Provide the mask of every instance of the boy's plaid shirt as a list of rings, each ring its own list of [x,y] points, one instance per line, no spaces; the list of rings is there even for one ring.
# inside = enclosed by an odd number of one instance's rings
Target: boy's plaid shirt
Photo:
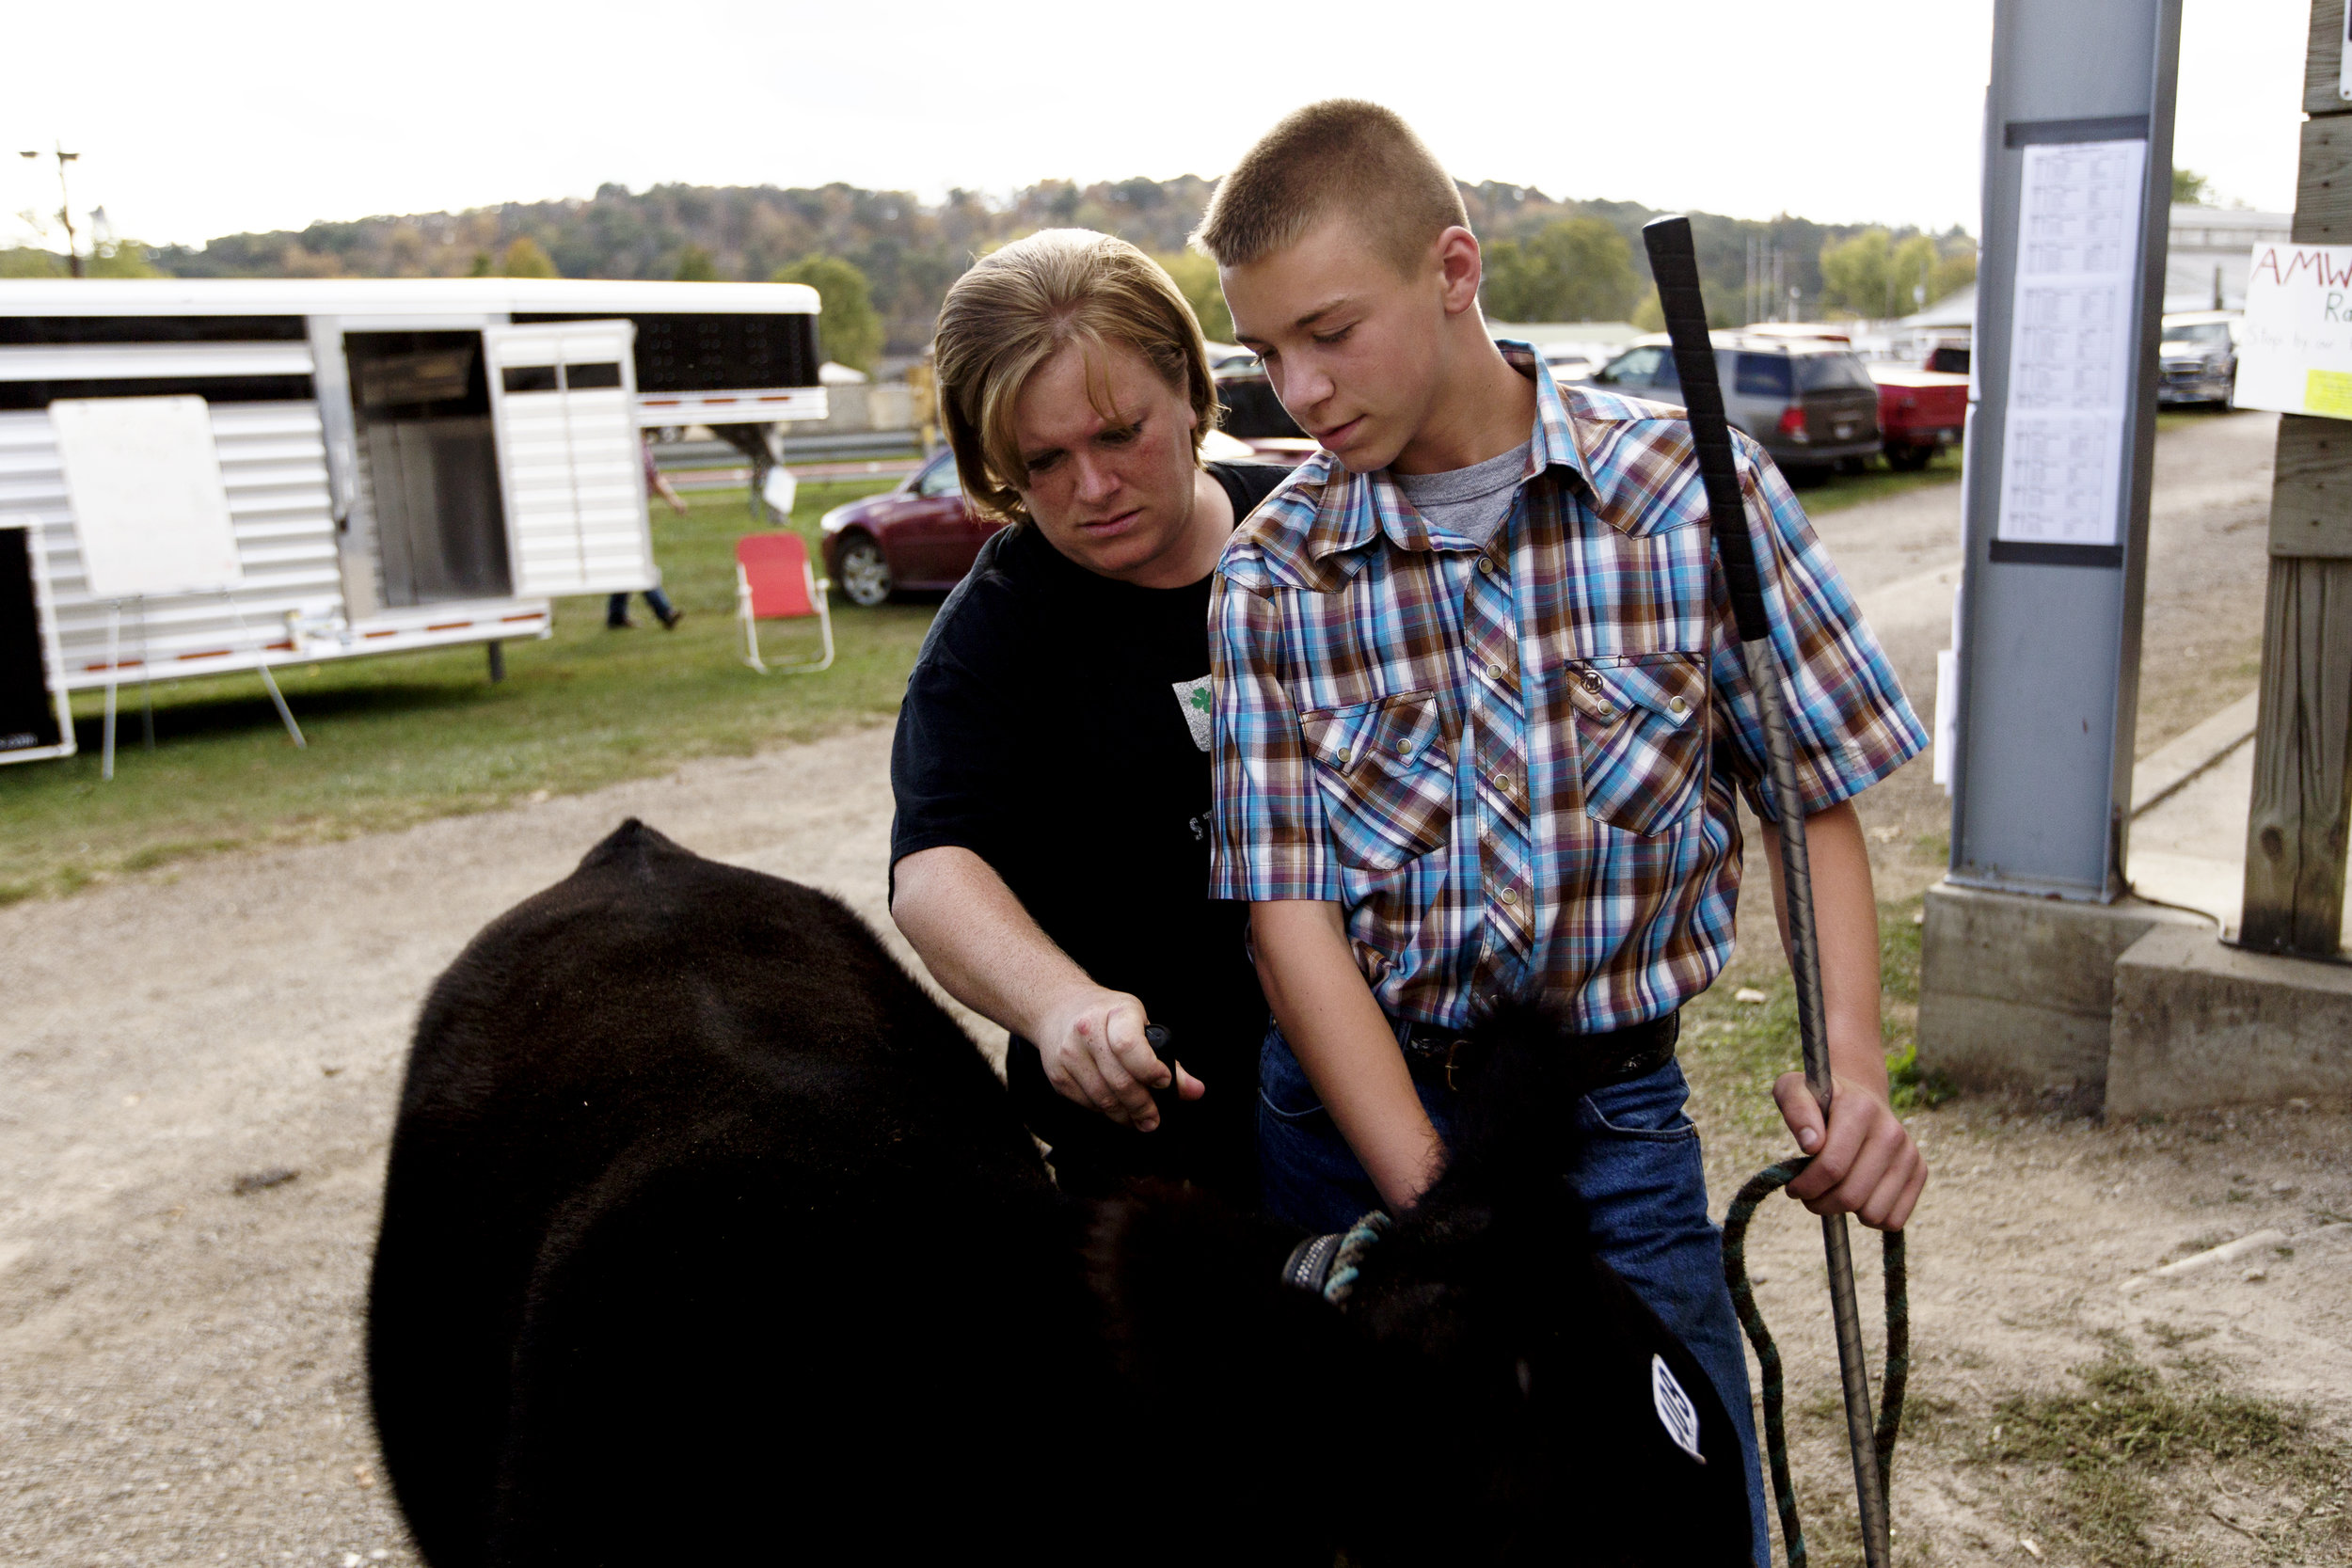
[[[1486,549],[1426,524],[1384,472],[1356,476],[1321,452],[1252,515],[1223,554],[1211,605],[1216,810],[1211,897],[1338,902],[1359,966],[1392,1018],[1459,1028],[1502,996],[1540,994],[1584,1032],[1613,1030],[1665,1014],[1708,987],[1730,953],[1740,863],[1734,786],[1761,807],[1762,734],[1712,550],[1688,423],[1658,405],[1555,384],[1527,345],[1503,342],[1504,356],[1537,387],[1537,419],[1525,481],[1510,515]],[[1927,736],[1784,479],[1743,436],[1738,461],[1783,667],[1796,671],[1789,713],[1808,815],[1851,797],[1918,752]]]

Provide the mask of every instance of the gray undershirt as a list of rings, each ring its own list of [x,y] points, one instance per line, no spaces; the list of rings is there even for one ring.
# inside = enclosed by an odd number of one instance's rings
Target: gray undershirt
[[[1530,454],[1532,440],[1511,451],[1469,467],[1428,474],[1390,473],[1392,481],[1423,519],[1439,531],[1467,538],[1482,548],[1489,543],[1513,508]]]

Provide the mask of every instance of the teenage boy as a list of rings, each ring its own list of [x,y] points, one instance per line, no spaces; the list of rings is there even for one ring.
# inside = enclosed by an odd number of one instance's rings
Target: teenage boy
[[[1408,1207],[1442,1168],[1458,1034],[1505,999],[1539,1000],[1576,1034],[1562,1046],[1615,1064],[1612,1081],[1558,1109],[1564,1171],[1587,1210],[1597,1250],[1705,1361],[1746,1444],[1759,1562],[1769,1552],[1742,1356],[1675,1048],[1678,1007],[1710,984],[1729,954],[1741,854],[1735,789],[1761,811],[1762,733],[1712,555],[1689,428],[1676,410],[1557,385],[1530,348],[1489,340],[1478,307],[1481,256],[1454,184],[1402,119],[1372,104],[1337,100],[1299,110],[1271,131],[1220,184],[1197,240],[1216,260],[1239,340],[1259,354],[1286,409],[1324,447],[1227,546],[1212,603],[1216,804],[1212,897],[1248,900],[1255,958],[1275,1021],[1261,1059],[1260,1162],[1268,1212],[1316,1229],[1339,1229],[1374,1206]],[[1815,882],[1835,1099],[1827,1128],[1797,1072],[1775,1085],[1781,1114],[1814,1164],[1789,1190],[1811,1209],[1899,1228],[1925,1181],[1925,1164],[1889,1106],[1881,1037],[1875,904],[1853,796],[1917,752],[1925,734],[1788,488],[1755,443],[1740,438],[1740,475],[1784,659],[1796,666],[1792,714]]]

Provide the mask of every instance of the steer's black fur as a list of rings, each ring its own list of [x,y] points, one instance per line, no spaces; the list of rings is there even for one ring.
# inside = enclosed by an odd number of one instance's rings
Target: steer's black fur
[[[1061,1200],[977,1051],[850,911],[820,893],[696,858],[632,819],[560,883],[493,922],[439,980],[421,1015],[393,1145],[371,1300],[370,1378],[388,1473],[433,1565],[820,1560],[949,1562],[997,1551],[1044,1562],[1326,1561],[1340,1544],[1362,1563],[1551,1560],[1738,1563],[1747,1548],[1736,1442],[1695,1365],[1586,1253],[1559,1181],[1462,1146],[1445,1181],[1375,1249],[1345,1313],[1275,1281],[1292,1237],[1168,1188],[1090,1208]],[[1662,1353],[1702,1408],[1706,1465],[1674,1451],[1649,1411],[1648,1355]],[[1487,1076],[1508,1085],[1520,1054],[1505,1049]]]

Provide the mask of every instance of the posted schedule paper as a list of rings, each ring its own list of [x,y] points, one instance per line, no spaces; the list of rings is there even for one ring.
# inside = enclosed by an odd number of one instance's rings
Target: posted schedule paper
[[[2120,543],[2126,419],[2134,361],[2132,323],[2146,143],[2136,140],[2028,145],[2025,149],[1997,538],[2008,542],[2103,546]]]

